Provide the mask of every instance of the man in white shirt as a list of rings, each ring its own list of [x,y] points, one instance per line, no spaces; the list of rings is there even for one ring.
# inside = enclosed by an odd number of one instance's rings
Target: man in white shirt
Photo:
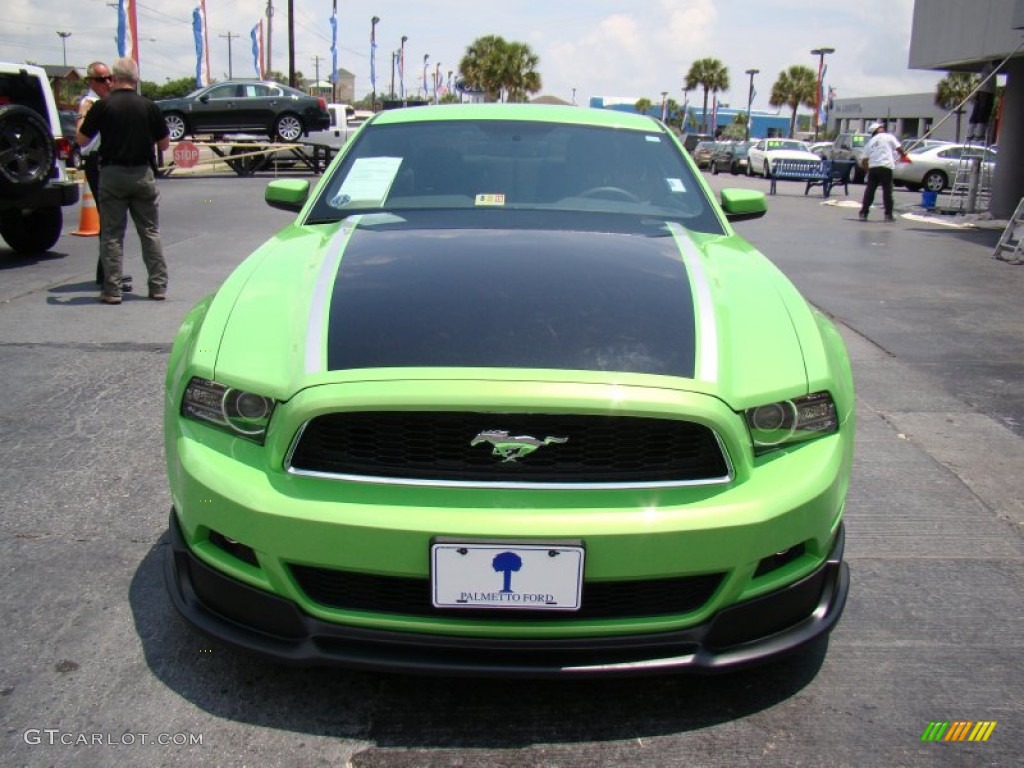
[[[883,193],[884,221],[893,222],[893,174],[897,161],[911,162],[898,139],[886,131],[883,123],[877,122],[870,125],[867,130],[872,136],[865,146],[860,165],[867,171],[865,182],[866,186],[859,215],[860,220],[866,221],[877,189],[881,184]]]

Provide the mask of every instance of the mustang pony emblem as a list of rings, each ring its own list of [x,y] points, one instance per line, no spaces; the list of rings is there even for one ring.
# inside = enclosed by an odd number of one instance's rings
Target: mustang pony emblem
[[[492,455],[503,456],[503,462],[514,462],[533,452],[543,445],[554,444],[563,444],[568,442],[569,437],[557,437],[549,436],[542,440],[527,435],[510,437],[507,430],[483,430],[471,442],[471,447],[483,442],[488,442],[493,446]]]

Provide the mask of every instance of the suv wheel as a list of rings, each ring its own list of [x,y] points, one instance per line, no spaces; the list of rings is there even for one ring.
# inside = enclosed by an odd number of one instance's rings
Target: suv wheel
[[[55,142],[46,123],[32,108],[16,104],[0,105],[0,197],[17,197],[43,186],[49,178],[55,162]]]
[[[63,214],[60,206],[35,209],[29,213],[12,212],[0,219],[0,235],[16,253],[41,253],[50,250],[57,242],[62,232],[63,224]]]

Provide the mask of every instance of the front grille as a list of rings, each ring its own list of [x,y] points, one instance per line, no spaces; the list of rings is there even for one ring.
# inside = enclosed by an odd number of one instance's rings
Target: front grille
[[[571,484],[723,482],[730,475],[726,459],[713,431],[703,425],[679,420],[591,415],[507,414],[461,412],[354,412],[323,415],[308,422],[291,454],[290,469],[305,472],[456,483],[492,483]],[[503,430],[513,437],[528,436],[545,443],[512,462],[493,452],[491,442],[471,443],[486,430]]]
[[[698,609],[708,601],[725,576],[721,573],[651,580],[608,582],[583,582],[580,610],[568,613],[560,611],[523,611],[511,609],[438,609],[431,605],[430,579],[386,576],[297,565],[293,564],[290,568],[299,586],[311,600],[325,606],[347,610],[425,617],[476,618],[498,621],[506,620],[557,621],[584,619],[610,619],[684,614]]]

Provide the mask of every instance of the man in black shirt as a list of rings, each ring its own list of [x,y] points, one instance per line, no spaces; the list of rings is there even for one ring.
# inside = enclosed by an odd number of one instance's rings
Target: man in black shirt
[[[120,58],[112,67],[113,82],[108,96],[93,105],[78,130],[77,142],[83,146],[99,132],[103,138],[99,149],[101,170],[98,203],[100,215],[100,255],[105,275],[100,301],[106,304],[120,304],[124,236],[130,211],[141,241],[142,257],[148,272],[149,299],[160,300],[166,299],[168,275],[159,232],[158,213],[158,194],[154,173],[154,146],[167,151],[170,142],[167,128],[158,107],[137,93],[139,74],[138,65],[130,58]]]

